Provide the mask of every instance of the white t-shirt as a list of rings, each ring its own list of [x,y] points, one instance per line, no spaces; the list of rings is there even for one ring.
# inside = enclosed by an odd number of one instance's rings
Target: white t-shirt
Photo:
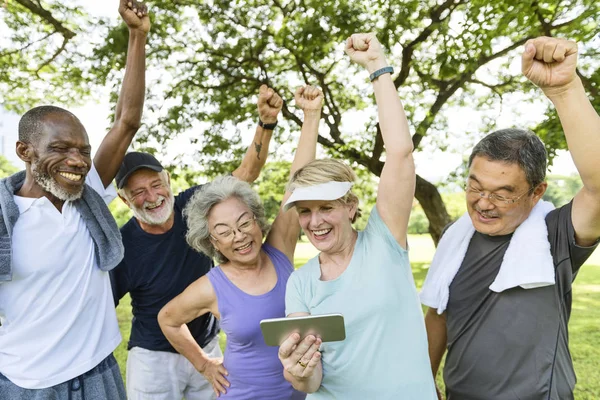
[[[20,387],[31,389],[47,388],[67,381],[92,369],[112,352],[121,341],[108,272],[102,271],[97,265],[92,238],[83,219],[72,202],[65,202],[61,214],[45,196],[37,199],[13,196],[21,214],[14,228],[12,240],[12,258],[13,280],[0,284],[0,373]],[[107,204],[117,196],[112,184],[105,189],[96,170],[93,166],[86,179],[86,183],[99,193]]]

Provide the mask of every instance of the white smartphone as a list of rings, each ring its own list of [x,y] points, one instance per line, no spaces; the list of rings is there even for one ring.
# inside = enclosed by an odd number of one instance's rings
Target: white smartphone
[[[343,316],[340,314],[325,314],[321,315],[310,315],[306,316],[265,319],[261,320],[260,325],[263,335],[266,344],[270,346],[279,346],[294,332],[299,333],[301,338],[303,338],[311,334],[320,337],[323,342],[331,342],[344,340],[346,336]]]

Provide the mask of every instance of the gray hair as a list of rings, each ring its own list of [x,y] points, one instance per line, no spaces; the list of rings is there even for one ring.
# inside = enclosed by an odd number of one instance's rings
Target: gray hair
[[[543,142],[532,131],[521,129],[502,129],[494,132],[484,137],[474,148],[469,158],[468,165],[470,167],[474,158],[480,156],[492,161],[502,161],[508,163],[516,163],[524,171],[528,184],[533,188],[545,181],[547,162],[547,153]]]
[[[230,261],[214,247],[210,239],[208,216],[212,208],[218,204],[230,198],[237,198],[249,207],[265,237],[270,227],[266,219],[264,208],[259,196],[248,183],[229,175],[219,177],[210,183],[203,186],[191,197],[183,211],[183,215],[186,220],[188,228],[186,239],[190,247],[214,259],[219,263]]]
[[[32,144],[38,141],[41,135],[45,118],[52,114],[61,114],[66,115],[74,119],[80,123],[79,119],[75,115],[68,111],[59,107],[48,105],[33,108],[26,112],[20,119],[18,127],[18,135],[19,141]]]

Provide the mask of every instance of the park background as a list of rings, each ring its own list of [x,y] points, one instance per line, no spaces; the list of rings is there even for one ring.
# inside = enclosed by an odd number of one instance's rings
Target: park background
[[[388,53],[388,62],[395,67],[393,79],[407,111],[413,137],[418,178],[410,229],[411,261],[417,284],[421,286],[442,228],[464,211],[464,181],[468,151],[483,135],[496,129],[516,126],[530,128],[545,141],[551,161],[547,198],[558,206],[568,201],[580,186],[557,117],[548,100],[520,75],[520,52],[527,39],[541,35],[566,37],[579,42],[579,75],[596,110],[600,110],[600,2],[589,0],[514,1],[454,0],[401,0],[393,2],[374,0],[209,0],[147,0],[153,25],[148,41],[147,96],[143,125],[131,148],[155,153],[173,175],[175,192],[234,169],[248,146],[256,125],[256,96],[260,83],[269,83],[286,101],[272,144],[268,162],[255,186],[264,200],[267,213],[273,218],[280,200],[301,123],[301,113],[293,105],[294,86],[307,83],[322,87],[325,98],[319,141],[319,156],[346,159],[357,170],[363,211],[372,208],[377,180],[385,157],[367,74],[349,63],[343,52],[344,38],[357,31],[375,31]],[[123,74],[128,30],[119,21],[117,0],[0,0],[0,154],[0,171],[5,175],[24,166],[14,155],[19,115],[32,106],[51,103],[73,110],[86,127],[95,149],[108,129]],[[596,252],[582,269],[574,285],[570,340],[578,380],[576,399],[600,399],[600,251]],[[124,339],[116,354],[124,371],[131,309],[126,297],[117,308]],[[296,257],[297,267],[316,253],[309,244],[300,241]],[[120,224],[130,217],[127,208],[117,199],[110,206]],[[356,225],[364,227],[366,215]]]

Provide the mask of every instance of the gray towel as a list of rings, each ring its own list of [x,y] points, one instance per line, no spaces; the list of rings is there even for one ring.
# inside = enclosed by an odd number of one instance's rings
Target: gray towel
[[[102,197],[86,184],[81,198],[73,202],[76,208],[81,215],[89,231],[95,246],[95,255],[100,269],[108,271],[116,267],[123,257],[124,251],[120,233],[116,223]],[[0,180],[0,281],[12,281],[12,248],[11,244],[13,228],[20,214],[18,207],[14,201],[14,195],[21,187],[25,179],[25,170]]]

